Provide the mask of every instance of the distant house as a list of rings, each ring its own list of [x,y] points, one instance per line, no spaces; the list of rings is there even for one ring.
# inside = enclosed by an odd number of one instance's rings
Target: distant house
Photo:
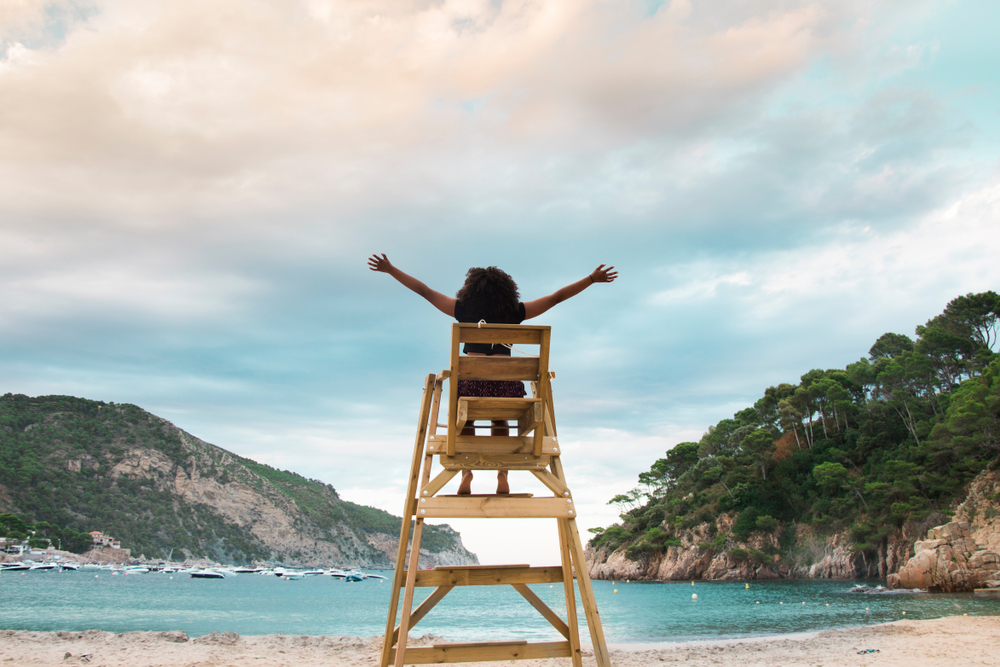
[[[110,546],[111,548],[120,549],[121,547],[120,541],[105,535],[99,531],[90,531],[90,535],[95,546]]]

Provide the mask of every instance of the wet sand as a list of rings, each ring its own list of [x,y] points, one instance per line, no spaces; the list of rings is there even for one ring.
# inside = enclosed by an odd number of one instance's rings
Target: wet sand
[[[646,646],[612,646],[611,663],[617,667],[644,667],[649,665],[682,664],[692,667],[738,666],[743,667],[830,667],[864,665],[888,667],[912,667],[1000,665],[1000,617],[958,617],[911,621],[799,635],[741,640],[712,641]],[[233,633],[219,633],[191,639],[181,632],[131,632],[118,635],[95,630],[83,632],[33,632],[0,630],[0,667],[7,664],[54,667],[86,664],[96,667],[373,667],[378,665],[381,638],[274,635],[241,637]],[[517,662],[528,667],[567,667],[572,663],[566,658]],[[426,636],[410,640],[413,646],[444,642],[440,637]],[[591,652],[586,650],[583,664],[589,667],[596,665]],[[873,648],[878,652],[857,654]]]

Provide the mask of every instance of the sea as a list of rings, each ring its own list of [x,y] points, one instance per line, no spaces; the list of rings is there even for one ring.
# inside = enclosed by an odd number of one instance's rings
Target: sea
[[[108,571],[0,572],[0,630],[77,631],[96,629],[113,632],[182,630],[192,637],[227,631],[245,635],[324,635],[369,637],[383,634],[392,583],[376,579],[350,583],[324,575],[295,580],[244,573],[221,579],[194,579],[186,574],[147,573],[112,576]],[[978,598],[971,594],[865,593],[850,592],[856,585],[878,586],[879,581],[809,580],[742,582],[669,582],[655,583],[595,581],[593,585],[607,641],[612,646],[746,638],[803,633],[913,619],[928,619],[954,615],[1000,615],[1000,600]],[[411,637],[430,633],[451,641],[506,639],[557,640],[560,635],[510,586],[454,588],[411,632]],[[565,619],[562,584],[531,585],[535,593]],[[590,641],[581,608],[581,639]],[[418,589],[417,602],[432,589]]]

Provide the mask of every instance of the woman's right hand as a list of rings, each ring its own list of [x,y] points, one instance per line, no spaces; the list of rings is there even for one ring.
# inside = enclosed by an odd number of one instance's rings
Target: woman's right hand
[[[615,266],[610,266],[605,269],[605,264],[601,264],[590,274],[591,280],[595,283],[613,282],[618,277],[618,272],[614,270]]]
[[[384,253],[380,256],[376,253],[367,259],[370,270],[375,271],[388,273],[392,270],[393,266]]]

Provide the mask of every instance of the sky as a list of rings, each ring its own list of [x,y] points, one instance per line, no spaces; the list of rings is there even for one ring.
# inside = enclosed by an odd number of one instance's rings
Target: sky
[[[70,395],[139,405],[212,444],[334,486],[345,500],[401,512],[424,376],[447,366],[449,319],[386,275],[369,272],[364,259],[376,251],[439,291],[453,295],[469,267],[497,265],[513,275],[525,300],[547,295],[607,262],[621,271],[615,284],[594,286],[534,321],[552,326],[553,389],[566,470],[582,528],[610,525],[618,516],[609,499],[636,486],[636,477],[679,441],[697,440],[708,427],[753,403],[768,386],[855,361],[885,332],[910,334],[957,295],[1000,288],[1000,55],[998,2],[941,0],[802,2],[791,0],[654,1],[418,0],[113,0],[90,2],[5,0],[0,12],[0,392]],[[552,520],[454,521],[466,544],[485,563],[558,563]],[[538,484],[512,474],[513,491],[541,491]],[[478,474],[476,492],[493,482]]]

